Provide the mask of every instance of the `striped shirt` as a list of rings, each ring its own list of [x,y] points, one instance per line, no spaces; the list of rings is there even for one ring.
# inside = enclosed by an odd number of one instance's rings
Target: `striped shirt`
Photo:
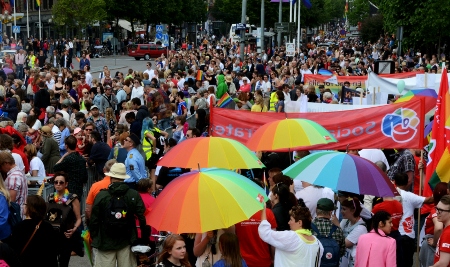
[[[7,176],[5,180],[5,186],[8,190],[12,190],[17,191],[16,199],[15,202],[20,205],[22,218],[25,218],[24,213],[24,204],[28,194],[28,187],[25,175],[22,171],[18,166],[14,166],[7,174]]]

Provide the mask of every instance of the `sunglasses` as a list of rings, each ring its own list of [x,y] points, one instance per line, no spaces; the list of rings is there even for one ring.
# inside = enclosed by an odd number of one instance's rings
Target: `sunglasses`
[[[93,131],[93,129],[84,129],[87,131]]]
[[[55,180],[54,183],[56,185],[62,185],[66,182],[59,180]]]

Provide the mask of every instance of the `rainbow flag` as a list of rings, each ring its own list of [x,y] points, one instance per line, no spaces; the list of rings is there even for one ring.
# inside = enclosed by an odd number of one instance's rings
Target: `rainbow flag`
[[[202,81],[203,79],[203,71],[199,70],[197,71],[196,80],[198,81]]]
[[[232,99],[226,91],[225,94],[221,97],[217,103],[217,106],[221,108],[226,107],[232,100]]]
[[[424,189],[424,196],[432,196],[432,189],[438,182],[450,182],[450,102],[449,88],[447,71],[444,67],[442,71],[441,81],[439,91],[431,134],[431,139],[428,148],[428,160],[426,172],[426,182],[431,186],[426,186]]]
[[[39,8],[41,4],[41,1],[40,0],[36,0],[36,3]]]

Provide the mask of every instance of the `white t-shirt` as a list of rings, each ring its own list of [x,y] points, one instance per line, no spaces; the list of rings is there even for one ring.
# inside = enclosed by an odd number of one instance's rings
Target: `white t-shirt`
[[[62,113],[64,119],[68,124],[70,120],[70,115],[66,112],[68,111],[60,110],[58,111],[61,113]]]
[[[401,189],[397,188],[398,191],[402,197],[403,215],[400,221],[399,227],[399,231],[401,235],[405,235],[412,238],[415,238],[414,223],[414,208],[420,208],[423,204],[425,197],[419,196],[413,193],[405,191]]]
[[[334,199],[334,192],[329,188],[323,187],[325,188],[318,188],[314,186],[310,186],[306,187],[296,193],[295,195],[297,199],[302,198],[305,203],[306,207],[310,210],[312,218],[313,220],[316,216],[316,213],[317,203],[319,199],[324,198],[328,198],[333,201]]]
[[[37,178],[38,177],[45,177],[46,173],[45,171],[45,167],[41,159],[37,157],[34,157],[30,162],[30,174],[31,174],[33,170],[38,170]]]
[[[3,151],[8,152],[10,152],[12,155],[15,161],[15,163],[24,174],[25,174],[25,166],[23,162],[22,158],[19,154],[15,153],[12,152],[6,149],[7,150],[1,150],[3,153]]]
[[[374,163],[381,161],[386,165],[388,171],[390,168],[390,167],[385,155],[382,151],[381,149],[363,149],[359,151],[359,155],[363,158],[364,158]]]
[[[41,128],[41,124],[40,120],[36,120],[36,121],[32,127],[32,129],[37,130],[39,130]]]
[[[153,78],[155,77],[155,74],[153,69],[148,70],[147,68],[143,73],[148,73],[150,82],[152,79]]]

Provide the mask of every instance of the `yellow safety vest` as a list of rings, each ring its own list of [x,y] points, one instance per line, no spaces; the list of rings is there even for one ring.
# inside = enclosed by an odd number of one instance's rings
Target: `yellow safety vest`
[[[33,56],[29,56],[29,67],[34,68],[36,62],[36,58],[33,54]]]
[[[275,108],[276,103],[278,102],[278,98],[276,92],[272,92],[270,98],[270,106],[269,111],[276,111]]]
[[[142,148],[147,160],[148,160],[151,158],[153,151],[153,143],[151,139],[146,138],[146,134],[149,133],[153,134],[154,136],[153,131],[160,133],[160,130],[157,128],[153,128],[152,130],[148,130],[144,131],[144,134],[142,142]]]

